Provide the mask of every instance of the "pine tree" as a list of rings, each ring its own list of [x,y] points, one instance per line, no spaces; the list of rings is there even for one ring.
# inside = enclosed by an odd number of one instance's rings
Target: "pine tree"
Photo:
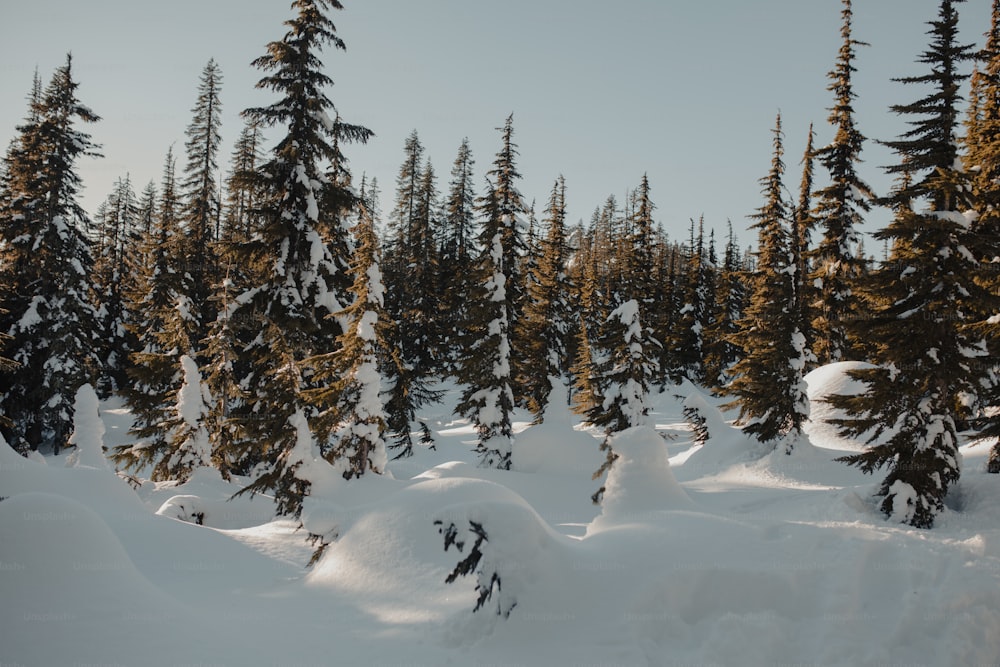
[[[57,69],[43,94],[33,93],[29,115],[5,158],[3,185],[0,195],[0,284],[6,287],[8,299],[1,306],[7,313],[0,316],[0,331],[9,336],[0,354],[20,364],[9,375],[0,396],[0,410],[11,424],[1,433],[9,444],[22,453],[42,447],[57,451],[65,445],[70,434],[76,389],[95,379],[99,366],[95,343],[99,331],[97,314],[88,292],[93,260],[85,234],[90,223],[77,198],[82,183],[75,169],[77,159],[99,155],[90,135],[76,128],[77,123],[94,123],[100,118],[77,99],[78,84],[72,77],[72,59],[68,56],[65,64]]]
[[[714,302],[716,307],[712,322],[705,332],[705,384],[714,391],[721,391],[729,380],[729,369],[741,358],[742,348],[735,342],[738,334],[738,323],[741,318],[746,298],[746,291],[743,281],[744,270],[740,262],[741,254],[734,235],[731,222],[728,226],[729,231],[721,268],[717,273],[714,289]]]
[[[467,322],[464,327],[465,356],[459,360],[457,379],[465,385],[455,412],[472,420],[479,436],[477,448],[483,466],[510,470],[513,435],[511,413],[514,408],[514,397],[511,385],[511,365],[510,334],[513,305],[507,289],[512,271],[508,266],[509,257],[504,248],[504,236],[511,233],[515,221],[502,215],[495,187],[491,184],[480,204],[484,223],[481,234],[482,250],[474,268],[476,281],[471,291]]]
[[[352,288],[353,303],[337,315],[348,324],[338,340],[337,351],[318,358],[317,379],[326,385],[308,394],[320,411],[315,420],[315,430],[320,452],[345,479],[362,476],[370,471],[377,474],[384,472],[387,460],[384,436],[387,425],[381,392],[382,376],[379,370],[379,356],[388,346],[385,334],[386,314],[384,305],[385,293],[378,257],[378,244],[373,221],[366,205],[362,202],[360,218],[356,227],[356,253],[351,269],[354,280]]]
[[[750,302],[738,324],[739,330],[732,340],[743,347],[744,357],[730,369],[734,377],[726,391],[736,396],[745,430],[762,442],[772,442],[784,439],[786,454],[790,452],[808,414],[808,405],[803,378],[805,363],[805,339],[797,324],[793,286],[795,269],[790,248],[790,217],[784,193],[783,133],[779,114],[773,134],[774,150],[770,172],[761,181],[765,203],[753,217],[759,235],[756,270],[752,276]]]
[[[136,342],[129,359],[129,381],[122,391],[134,419],[130,432],[139,442],[114,447],[111,457],[119,469],[138,470],[149,467],[152,481],[172,480],[190,471],[175,464],[175,448],[186,441],[177,439],[176,427],[184,422],[177,420],[177,406],[180,392],[185,383],[193,387],[193,378],[186,380],[182,357],[192,358],[195,353],[194,329],[191,325],[189,301],[185,293],[186,283],[183,271],[188,248],[181,227],[181,201],[177,188],[175,159],[171,148],[165,159],[158,212],[153,228],[139,240],[138,253],[144,260],[134,288],[127,296],[129,331]]]
[[[523,342],[526,361],[524,367],[527,372],[523,381],[527,406],[538,421],[542,418],[551,390],[555,384],[562,383],[569,373],[569,338],[574,326],[570,296],[573,289],[566,272],[569,250],[566,237],[565,220],[566,214],[565,181],[561,176],[554,184],[548,203],[546,219],[547,233],[541,242],[538,262],[532,273],[524,315],[521,321],[522,334],[518,337]]]
[[[220,70],[214,59],[210,59],[202,71],[196,104],[192,110],[193,117],[186,131],[186,162],[180,187],[183,205],[182,224],[186,241],[185,261],[182,273],[185,281],[184,294],[189,300],[194,331],[192,339],[197,345],[205,336],[215,316],[210,298],[214,286],[219,280],[219,268],[213,243],[218,239],[221,201],[217,185],[218,153],[221,143],[220,133],[222,114],[220,96],[222,77]]]
[[[264,141],[260,120],[248,118],[236,142],[230,158],[230,168],[226,178],[226,201],[223,228],[219,235],[224,247],[226,243],[237,243],[249,240],[252,234],[257,228],[257,217],[258,203],[261,193],[260,181],[252,177],[263,160],[262,145]]]
[[[239,363],[249,374],[240,380],[248,398],[230,418],[239,429],[236,459],[260,461],[259,475],[242,493],[273,492],[279,514],[297,516],[313,482],[300,475],[304,443],[312,438],[307,423],[314,409],[302,391],[317,388],[310,360],[326,353],[342,331],[338,321],[327,316],[342,311],[348,298],[344,285],[351,281],[343,270],[350,260],[341,253],[350,245],[340,220],[344,204],[354,199],[341,180],[330,182],[322,168],[322,162],[342,166],[341,142],[368,140],[371,131],[329,118],[333,104],[322,90],[333,82],[323,71],[317,52],[326,44],[346,48],[324,10],[343,8],[338,0],[295,0],[291,6],[297,15],[285,23],[289,29],[282,40],[268,44],[268,54],[254,61],[254,66],[267,73],[256,86],[277,92],[282,98],[268,107],[246,109],[244,116],[266,127],[284,125],[287,131],[272,150],[271,158],[259,167],[259,182],[268,184],[259,201],[261,223],[250,241],[239,246],[233,259],[252,268],[248,288],[235,298],[230,320],[240,342]]]
[[[442,361],[447,361],[449,371],[453,370],[459,352],[458,337],[453,333],[459,331],[466,317],[466,307],[471,286],[468,277],[468,269],[472,266],[475,255],[475,200],[473,174],[474,162],[468,140],[463,139],[453,165],[442,217],[442,237],[439,253],[440,308]]]
[[[930,85],[930,93],[914,103],[892,106],[893,112],[909,119],[912,128],[897,141],[887,142],[900,159],[888,169],[901,177],[887,199],[895,214],[891,223],[874,237],[891,242],[891,257],[873,274],[865,293],[872,317],[865,324],[865,333],[874,343],[874,367],[850,373],[867,387],[863,395],[831,397],[834,406],[847,411],[848,417],[837,422],[845,433],[863,435],[876,444],[861,453],[840,459],[869,473],[888,465],[889,470],[877,493],[883,513],[913,527],[930,528],[944,508],[944,498],[960,475],[957,426],[962,395],[977,395],[986,348],[981,336],[970,325],[980,301],[996,299],[973,279],[979,266],[969,248],[971,230],[965,174],[959,169],[956,133],[960,82],[965,78],[956,68],[971,57],[969,47],[958,44],[958,16],[954,0],[941,0],[937,20],[930,22],[932,42],[919,61],[930,68],[929,74],[901,79],[907,85]]]
[[[610,445],[610,436],[629,428],[646,424],[649,408],[648,396],[658,371],[655,351],[659,344],[651,335],[650,329],[643,325],[638,301],[630,300],[613,310],[600,332],[591,361],[591,372],[596,395],[585,412],[587,423],[604,428],[607,436],[599,448],[606,453],[606,460],[593,476],[596,480],[609,470],[617,457]],[[592,498],[596,504],[604,493],[602,486]],[[577,410],[583,410],[585,405],[578,403]]]
[[[973,223],[970,250],[983,265],[976,280],[992,295],[1000,295],[1000,189],[997,185],[1000,174],[1000,0],[993,0],[991,24],[984,47],[976,57],[981,66],[973,73],[969,115],[966,125],[966,169],[970,176],[972,188],[972,203],[976,216]],[[1000,368],[993,367],[991,377],[986,378],[986,390],[981,403],[986,407],[987,423],[982,436],[998,439],[991,452],[987,467],[990,473],[1000,473]],[[992,360],[1000,357],[1000,318],[995,317],[1000,306],[994,302],[980,302],[978,317],[983,320],[979,327],[989,342]],[[996,365],[986,362],[987,367]]]
[[[831,184],[816,193],[815,217],[823,232],[819,245],[811,255],[813,270],[811,277],[818,286],[817,316],[814,322],[816,355],[821,365],[851,357],[852,342],[847,338],[847,322],[858,316],[858,305],[852,287],[864,270],[864,258],[858,250],[860,239],[856,228],[863,223],[863,214],[870,210],[873,192],[856,172],[865,138],[855,126],[853,102],[856,97],[853,86],[855,47],[867,45],[852,38],[852,0],[843,0],[841,46],[835,68],[828,75],[832,81],[828,88],[837,98],[830,111],[829,122],[836,130],[833,142],[815,151],[815,158],[830,172]]]
[[[133,348],[133,342],[128,334],[129,316],[126,306],[127,294],[135,285],[135,275],[138,269],[135,265],[139,235],[140,219],[139,203],[132,187],[130,177],[126,176],[117,180],[114,189],[99,209],[96,221],[95,265],[92,282],[102,330],[100,350],[104,373],[96,388],[101,396],[105,396],[125,386],[128,357]]]
[[[700,384],[705,380],[704,359],[704,330],[709,324],[709,303],[712,285],[711,268],[706,261],[704,243],[704,219],[700,218],[695,232],[695,222],[691,220],[691,230],[690,241],[686,254],[686,274],[683,278],[682,303],[675,324],[675,330],[671,340],[676,362],[673,379],[676,383],[683,377]]]
[[[814,367],[816,360],[813,350],[816,338],[812,325],[812,312],[820,294],[809,277],[811,273],[810,250],[812,232],[817,223],[812,207],[815,153],[814,145],[815,133],[810,123],[807,141],[807,145],[802,158],[802,174],[800,184],[798,201],[792,216],[793,223],[790,244],[793,264],[795,268],[793,287],[795,302],[794,306],[800,329],[805,336],[810,358],[808,364]]]

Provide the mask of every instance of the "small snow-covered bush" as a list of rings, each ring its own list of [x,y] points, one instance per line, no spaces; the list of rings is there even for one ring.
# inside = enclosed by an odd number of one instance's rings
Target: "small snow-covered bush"
[[[490,559],[484,560],[483,545],[488,542],[488,536],[482,524],[470,519],[468,523],[468,528],[463,531],[466,539],[461,539],[456,524],[451,522],[446,528],[443,521],[437,520],[433,523],[438,526],[438,531],[444,538],[444,546],[446,553],[452,545],[461,553],[469,540],[475,538],[467,556],[459,562],[445,580],[449,584],[454,583],[459,578],[475,573],[477,578],[476,590],[479,595],[473,612],[480,610],[496,595],[495,613],[507,619],[517,602],[511,595],[502,595],[502,582],[500,574],[490,563]]]

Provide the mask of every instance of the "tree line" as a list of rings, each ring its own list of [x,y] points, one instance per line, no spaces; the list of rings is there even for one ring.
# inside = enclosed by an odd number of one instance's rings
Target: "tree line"
[[[878,197],[857,173],[866,139],[855,125],[853,79],[859,42],[852,37],[852,1],[843,0],[841,46],[829,77],[831,142],[818,149],[810,126],[797,196],[788,194],[781,116],[774,123],[772,165],[761,181],[763,204],[751,218],[758,235],[756,250],[739,249],[730,224],[723,239],[692,218],[687,239],[670,240],[657,220],[650,181],[643,175],[622,200],[610,195],[586,223],[566,220],[568,185],[558,176],[541,206],[522,195],[512,114],[499,129],[499,148],[478,185],[472,147],[463,139],[443,186],[415,131],[406,139],[391,210],[383,213],[378,182],[351,174],[343,149],[371,138],[371,130],[342,120],[325,91],[332,82],[319,57],[324,47],[345,48],[327,13],[344,8],[337,0],[294,0],[286,34],[253,63],[274,103],[242,111],[245,123],[220,179],[222,74],[213,59],[203,69],[182,155],[166,152],[162,177],[137,194],[128,177],[121,178],[91,220],[78,204],[77,159],[100,155],[84,127],[100,118],[77,99],[70,57],[45,87],[36,75],[25,118],[0,164],[0,361],[6,389],[0,390],[0,433],[18,452],[59,451],[69,440],[76,388],[91,382],[104,397],[119,393],[133,412],[135,441],[108,453],[122,471],[149,470],[153,480],[184,480],[204,465],[245,482],[241,492],[273,494],[278,514],[298,516],[311,488],[334,474],[347,479],[383,472],[389,458],[411,456],[418,441],[432,446],[434,433],[418,419],[421,406],[441,398],[440,380],[451,377],[462,389],[456,412],[475,424],[482,465],[510,468],[513,409],[524,408],[541,422],[554,387],[569,386],[576,410],[609,435],[647,420],[649,392],[687,380],[730,398],[747,433],[792,453],[809,412],[803,376],[815,366],[848,359],[872,363],[851,373],[867,392],[829,399],[844,412],[843,433],[871,439],[872,447],[843,460],[868,472],[889,468],[879,490],[882,511],[914,526],[930,527],[960,474],[959,431],[979,419],[985,436],[1000,436],[996,351],[1000,300],[1000,186],[1000,0],[982,50],[958,43],[958,0],[941,0],[921,62],[928,74],[900,79],[921,89],[924,97],[891,107],[911,128],[888,145],[897,155],[892,192]],[[893,222],[873,235],[887,245],[882,262],[865,256],[860,229],[872,205],[890,208]],[[606,462],[594,477],[601,477],[617,457],[605,440]],[[990,456],[990,472],[1000,472],[1000,443]],[[816,166],[827,171],[827,184],[817,188]]]

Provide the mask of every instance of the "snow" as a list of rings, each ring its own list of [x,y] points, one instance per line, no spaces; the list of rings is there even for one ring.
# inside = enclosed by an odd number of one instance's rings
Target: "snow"
[[[76,447],[66,460],[67,466],[72,467],[84,466],[98,468],[109,468],[104,449],[105,427],[99,413],[99,401],[95,391],[90,384],[84,384],[76,391],[74,406],[74,429],[67,444]]]
[[[184,484],[141,481],[135,488],[106,468],[45,465],[21,457],[0,442],[0,663],[25,665],[456,665],[831,665],[990,665],[1000,660],[1000,487],[983,469],[991,443],[972,442],[962,447],[964,474],[932,531],[915,530],[882,516],[871,496],[876,480],[832,459],[858,450],[858,443],[843,440],[821,419],[834,414],[822,396],[860,390],[845,372],[861,365],[844,362],[820,368],[805,376],[811,402],[806,434],[789,455],[761,448],[731,424],[716,399],[687,384],[648,397],[648,424],[616,434],[611,447],[620,455],[608,474],[603,505],[592,505],[600,440],[567,407],[565,388],[557,386],[542,424],[528,426],[529,414],[516,411],[512,471],[479,468],[473,425],[450,416],[460,389],[449,384],[442,404],[425,406],[420,417],[434,432],[436,449],[417,447],[412,459],[387,462],[387,473],[344,482],[326,468],[308,471],[315,484],[302,512],[306,527],[275,518],[267,496],[228,500],[247,480],[224,481],[213,469],[196,470]],[[106,446],[128,443],[128,414],[114,401],[100,405]],[[294,458],[308,468],[319,462],[302,413],[290,420],[301,434]],[[685,403],[698,406],[711,434],[704,446],[695,445],[681,411]],[[444,583],[475,543],[474,523],[486,534],[476,571]],[[313,549],[306,533],[322,534],[329,544],[315,567],[305,568]],[[500,582],[478,612],[471,611],[494,573]],[[444,533],[450,525],[464,549],[444,548]],[[897,511],[906,511],[907,489],[897,485]]]

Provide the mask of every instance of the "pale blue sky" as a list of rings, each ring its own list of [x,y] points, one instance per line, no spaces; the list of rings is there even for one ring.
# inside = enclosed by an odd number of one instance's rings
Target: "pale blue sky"
[[[786,136],[787,185],[796,192],[808,124],[814,121],[819,144],[833,137],[825,121],[833,99],[826,88],[839,46],[841,3],[837,0],[520,0],[343,0],[346,9],[331,15],[348,52],[327,50],[322,58],[336,85],[328,92],[345,120],[370,127],[377,135],[370,144],[345,149],[355,175],[377,176],[389,206],[406,136],[416,128],[445,190],[451,165],[462,137],[470,137],[479,184],[500,143],[497,129],[513,111],[523,194],[541,209],[556,176],[565,175],[571,220],[585,219],[612,193],[620,200],[648,172],[659,217],[673,238],[686,239],[688,219],[702,215],[722,235],[729,218],[745,243],[754,238],[746,219],[761,203],[759,180],[769,169],[774,114],[782,111]],[[139,191],[151,180],[159,182],[164,155],[172,143],[180,154],[202,67],[213,56],[223,72],[223,170],[242,122],[237,115],[246,106],[269,103],[274,97],[252,88],[261,75],[248,64],[284,33],[282,21],[292,16],[286,0],[0,0],[0,140],[5,146],[23,116],[35,66],[45,80],[72,50],[81,99],[104,119],[90,129],[107,157],[79,165],[87,187],[82,202],[92,212],[126,171]],[[938,0],[855,0],[854,37],[872,44],[859,50],[856,111],[859,129],[871,139],[894,139],[904,128],[888,111],[889,104],[912,101],[919,92],[890,83],[891,77],[923,72],[913,63],[927,45],[926,22],[936,17]],[[989,24],[989,0],[972,0],[959,6],[965,40],[980,44]],[[892,158],[871,140],[864,151],[863,176],[882,194],[891,183],[880,168]],[[875,213],[866,232],[884,224],[885,213]]]

